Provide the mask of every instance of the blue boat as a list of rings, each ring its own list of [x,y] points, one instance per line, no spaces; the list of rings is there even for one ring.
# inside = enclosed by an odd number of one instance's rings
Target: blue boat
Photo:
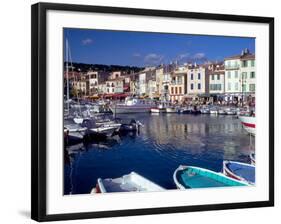
[[[223,187],[244,186],[249,186],[249,184],[226,176],[221,173],[216,172],[206,169],[198,167],[190,166],[186,166],[180,165],[175,171],[173,177],[175,183],[178,189],[202,188],[217,187]]]
[[[241,181],[246,182],[252,185],[255,184],[255,166],[250,164],[240,162],[232,161],[225,161],[227,160],[223,161],[223,173],[228,176],[237,180]]]
[[[255,165],[255,153],[251,153],[249,156],[251,161],[251,164],[254,165]]]

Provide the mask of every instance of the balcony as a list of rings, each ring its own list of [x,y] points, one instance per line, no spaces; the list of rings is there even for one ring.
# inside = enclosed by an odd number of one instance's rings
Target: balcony
[[[182,85],[184,83],[181,81],[171,81],[171,85]]]
[[[235,65],[225,65],[225,70],[234,70],[239,69],[240,65],[239,67],[239,64]]]

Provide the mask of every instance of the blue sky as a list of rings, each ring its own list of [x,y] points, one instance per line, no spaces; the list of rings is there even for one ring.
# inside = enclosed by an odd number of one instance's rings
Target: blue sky
[[[181,64],[188,61],[200,63],[205,60],[218,61],[223,60],[224,57],[240,54],[243,49],[248,48],[251,52],[255,53],[255,38],[249,38],[212,36],[177,34],[171,34],[139,32],[114,31],[82,29],[74,29],[66,28],[64,31],[64,37],[67,38],[71,49],[72,61],[84,63],[95,64],[141,66],[158,65],[162,63],[169,63],[176,60]]]

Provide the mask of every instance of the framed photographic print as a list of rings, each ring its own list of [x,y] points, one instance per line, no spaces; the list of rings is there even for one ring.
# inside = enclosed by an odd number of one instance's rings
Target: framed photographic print
[[[138,215],[273,206],[274,202],[274,18],[172,11],[45,3],[39,3],[32,6],[32,219],[43,221]]]

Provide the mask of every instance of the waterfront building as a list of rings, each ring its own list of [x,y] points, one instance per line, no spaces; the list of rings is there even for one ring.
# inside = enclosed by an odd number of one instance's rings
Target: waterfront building
[[[209,74],[208,65],[203,64],[205,65],[190,64],[189,66],[188,64],[187,79],[187,92],[188,96],[194,99],[203,98],[209,95]]]
[[[98,94],[106,94],[107,92],[107,85],[105,81],[101,81],[103,82],[99,82],[99,84],[97,86],[97,90]]]
[[[130,88],[131,78],[131,74],[127,74],[125,75],[124,76],[123,91],[123,92],[128,93],[130,93]]]
[[[80,74],[80,75],[74,78],[71,82],[72,87],[73,91],[72,95],[75,96],[86,96],[88,93],[88,82],[86,78],[86,75],[82,74]]]
[[[221,63],[219,64],[214,63],[216,64],[211,64],[208,69],[209,71],[209,91],[211,99],[211,101],[215,102],[219,100],[221,101],[224,100],[225,84],[225,75],[224,64]]]
[[[187,92],[187,72],[188,70],[186,66],[181,66],[174,70],[171,74],[171,78],[169,86],[169,97],[171,102],[181,102]]]
[[[162,64],[161,66],[157,68],[155,72],[156,74],[156,94],[160,97],[162,94],[163,87],[164,73],[164,67]]]
[[[141,95],[145,95],[147,92],[146,75],[146,74],[147,73],[143,72],[139,74],[139,94]]]
[[[156,82],[155,67],[146,67],[144,70],[139,73],[139,94],[146,97],[153,94],[151,93],[156,91]],[[153,81],[150,81],[151,80]]]
[[[241,102],[246,101],[249,96],[254,98],[255,88],[255,55],[250,53],[251,52],[247,49],[241,51],[241,55],[236,55],[225,58],[225,95],[225,99],[229,102],[237,103]]]
[[[124,77],[118,77],[120,78],[111,79],[107,80],[106,83],[106,89],[107,87],[106,92],[107,94],[122,93],[124,92]]]
[[[130,93],[133,95],[139,95],[139,77],[138,79],[139,74],[138,73],[134,73],[130,75]]]
[[[98,92],[98,86],[100,82],[103,82],[108,79],[109,75],[109,73],[108,72],[100,71],[88,71],[86,75],[88,83],[88,89],[87,91],[89,95],[97,94]]]
[[[112,79],[113,80],[123,76],[123,73],[120,71],[114,71],[112,72],[111,72],[108,78],[108,79]]]

